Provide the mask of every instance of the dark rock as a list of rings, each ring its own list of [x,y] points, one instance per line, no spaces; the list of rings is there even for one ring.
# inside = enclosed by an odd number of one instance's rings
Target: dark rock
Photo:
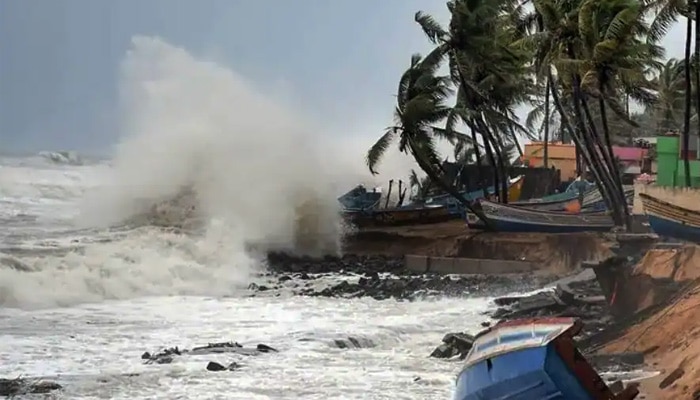
[[[681,368],[677,368],[668,375],[660,382],[659,387],[661,389],[665,389],[666,387],[670,386],[679,379],[685,374],[685,371]]]
[[[620,380],[616,380],[616,381],[608,385],[609,389],[615,394],[616,394],[624,390],[624,383]]]
[[[256,349],[260,352],[264,353],[273,352],[277,352],[279,351],[265,344],[258,344],[256,347]]]
[[[219,372],[217,371],[222,371],[226,370],[226,367],[216,362],[209,362],[206,367],[207,370],[210,371]]]
[[[349,337],[342,339],[336,339],[332,342],[334,346],[340,349],[350,349],[371,348],[377,345],[371,340],[366,338],[349,336]]]
[[[147,364],[167,364],[172,362],[175,356],[186,355],[184,354],[195,355],[217,354],[224,353],[232,353],[245,356],[252,356],[272,352],[279,352],[276,349],[265,344],[259,344],[254,348],[246,348],[236,342],[222,342],[218,343],[210,343],[205,346],[199,346],[189,350],[181,350],[177,347],[165,349],[158,353],[154,354],[146,352],[140,357],[145,360]]]
[[[62,389],[61,385],[55,382],[36,380],[31,380],[26,378],[8,379],[0,379],[0,396],[9,397],[32,394],[45,394],[53,391]]]
[[[234,371],[239,369],[243,366],[235,362],[232,362],[232,363],[225,367],[221,364],[216,362],[211,362],[211,361],[207,364],[206,369],[209,371],[217,372],[226,370],[230,371]]]
[[[352,276],[352,280],[345,280],[330,287],[315,289],[307,287],[294,290],[295,295],[354,298],[359,297],[371,297],[378,300],[391,299],[401,299],[412,300],[432,296],[470,296],[488,292],[491,296],[495,287],[502,293],[511,292],[515,289],[531,289],[542,284],[542,279],[535,277],[531,274],[507,276],[501,275],[479,275],[465,276],[455,279],[448,276],[418,274],[405,270],[403,257],[345,255],[341,257],[327,257],[317,258],[293,256],[282,253],[272,253],[267,256],[267,267],[271,274],[277,277],[276,283],[295,279],[308,280],[315,279],[325,274],[347,275]],[[258,283],[249,285],[251,291],[276,290],[265,284]]]
[[[461,359],[464,359],[472,347],[475,339],[474,336],[464,333],[447,333],[443,339],[443,344],[434,349],[430,356],[437,358],[450,358],[459,355]]]

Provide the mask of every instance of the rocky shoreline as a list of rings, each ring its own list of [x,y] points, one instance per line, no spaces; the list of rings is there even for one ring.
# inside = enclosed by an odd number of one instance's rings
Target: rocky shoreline
[[[537,289],[553,281],[554,277],[534,274],[474,275],[447,276],[433,273],[429,274],[418,274],[405,270],[404,259],[399,257],[346,255],[341,257],[326,257],[322,258],[298,257],[276,253],[268,255],[266,264],[269,272],[263,276],[261,282],[251,284],[249,289],[257,293],[274,293],[286,289],[299,296],[356,298],[369,297],[379,300],[393,299],[400,300],[415,300],[432,297],[470,297],[487,295],[494,296]]]
[[[405,271],[403,258],[382,256],[360,256],[326,257],[319,259],[278,254],[270,254],[267,259],[267,272],[249,288],[252,296],[277,296],[286,291],[292,295],[349,298],[369,297],[379,300],[408,301],[431,297],[456,297],[483,296],[493,297],[494,308],[483,316],[482,326],[486,328],[499,322],[520,318],[543,317],[576,317],[584,323],[584,329],[578,338],[579,348],[598,371],[606,372],[606,380],[618,390],[625,388],[621,380],[632,371],[641,369],[645,362],[644,352],[629,352],[602,355],[595,352],[612,330],[619,330],[602,290],[591,271],[554,282],[557,277],[532,274],[443,276],[434,274],[417,274]],[[226,353],[233,357],[227,362],[208,361],[202,368],[215,372],[245,369],[245,358],[259,356],[280,351],[274,347],[263,343],[248,347],[235,342],[221,342],[188,349],[170,347],[154,352],[144,352],[141,358],[145,364],[169,364],[179,357]],[[475,332],[452,332],[447,334],[434,350],[426,349],[426,356],[446,359],[465,358],[472,345]],[[14,396],[29,393],[47,393],[62,388],[57,382],[19,379],[0,379],[0,396]],[[375,344],[367,338],[349,336],[332,340],[329,345],[341,349],[370,348]],[[517,296],[505,294],[533,291],[546,286],[551,287],[529,295]]]

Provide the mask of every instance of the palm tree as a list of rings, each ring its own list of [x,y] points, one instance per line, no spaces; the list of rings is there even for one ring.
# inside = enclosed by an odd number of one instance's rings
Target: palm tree
[[[683,111],[686,87],[683,74],[684,70],[684,62],[671,58],[664,64],[657,68],[657,74],[652,80],[657,92],[657,103],[652,109],[657,124],[656,128],[662,133],[674,130],[680,130],[680,122]]]
[[[588,131],[581,101],[583,97],[580,85],[580,77],[571,66],[577,59],[576,51],[581,48],[581,39],[578,26],[578,13],[580,9],[580,2],[574,1],[544,0],[533,0],[533,4],[541,19],[541,27],[538,31],[521,40],[521,46],[531,49],[534,54],[534,68],[537,76],[551,81],[550,88],[554,104],[569,135],[577,147],[577,153],[592,172],[599,189],[617,222],[622,223],[622,207],[616,195],[615,184],[610,173],[612,168],[608,162],[604,162],[596,146],[595,137]],[[558,92],[558,87],[565,89],[563,99]],[[573,118],[568,114],[567,109],[573,110]],[[556,78],[552,66],[556,68]]]
[[[686,34],[684,67],[685,91],[685,104],[682,140],[685,180],[685,185],[689,187],[691,185],[690,172],[690,165],[688,155],[688,151],[690,140],[690,129],[691,107],[692,103],[691,96],[691,65],[690,61],[691,53],[692,25],[691,13],[689,1],[685,0],[649,0],[650,7],[655,13],[655,17],[651,26],[650,35],[654,40],[658,40],[666,34],[668,30],[681,14],[686,17]],[[700,6],[696,5],[696,17],[700,12],[698,9]]]
[[[453,80],[458,88],[457,99],[451,118],[448,118],[446,129],[451,131],[459,121],[469,128],[475,141],[477,133],[481,136],[485,152],[490,164],[495,165],[492,184],[500,190],[500,201],[507,202],[508,177],[505,168],[502,148],[505,143],[517,143],[517,133],[529,132],[519,124],[514,112],[514,106],[524,100],[529,83],[526,73],[527,55],[511,47],[514,32],[508,29],[505,10],[512,10],[513,1],[503,0],[452,0],[447,3],[451,16],[449,29],[444,29],[429,15],[419,12],[414,16],[426,35],[436,47],[427,58],[438,64],[447,58]],[[476,153],[479,162],[481,154]]]
[[[663,50],[645,40],[649,28],[644,19],[645,10],[641,3],[634,0],[584,0],[579,10],[578,25],[580,38],[579,59],[569,61],[569,65],[573,67],[574,79],[580,94],[579,100],[594,138],[598,139],[600,136],[588,105],[587,96],[597,99],[600,119],[605,143],[597,143],[613,177],[615,194],[624,206],[625,199],[618,164],[613,153],[607,112],[609,107],[618,116],[633,125],[637,124],[630,120],[625,109],[619,102],[621,82],[625,82],[630,87],[637,87],[646,82],[644,75],[649,65],[662,55]],[[643,90],[638,90],[628,95],[639,96],[646,101],[653,99],[652,95]],[[623,206],[625,218],[629,219],[628,207]]]
[[[440,157],[436,150],[436,141],[440,135],[450,135],[454,133],[433,129],[434,125],[446,119],[451,109],[446,103],[447,98],[453,93],[450,78],[436,75],[437,64],[428,62],[416,53],[411,59],[410,67],[401,75],[397,95],[397,103],[394,114],[395,125],[390,127],[369,150],[366,157],[366,163],[373,174],[377,173],[376,167],[392,142],[398,139],[398,147],[401,152],[410,153],[418,165],[435,185],[454,197],[486,223],[489,224],[481,211],[477,209],[452,185],[446,180],[442,169]]]

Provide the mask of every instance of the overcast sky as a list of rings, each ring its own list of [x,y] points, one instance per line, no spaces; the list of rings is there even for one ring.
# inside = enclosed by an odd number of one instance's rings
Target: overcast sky
[[[279,85],[307,115],[335,134],[380,131],[389,124],[397,80],[413,52],[423,52],[430,47],[412,17],[417,10],[427,11],[445,22],[448,15],[443,0],[128,0],[105,1],[85,0],[14,0],[0,3],[0,152],[69,149],[102,152],[116,141],[118,127],[116,108],[119,67],[134,35],[158,36],[199,56],[212,59],[263,85]],[[665,40],[668,56],[682,57],[684,28],[678,24]]]

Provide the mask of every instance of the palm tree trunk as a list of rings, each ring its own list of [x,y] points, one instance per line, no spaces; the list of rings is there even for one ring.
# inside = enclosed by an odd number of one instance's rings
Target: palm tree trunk
[[[478,142],[477,139],[477,134],[473,123],[469,122],[468,125],[470,129],[472,140],[474,144],[474,151],[476,162],[477,188],[483,191],[483,197],[485,198],[488,196],[486,188],[484,184],[482,173],[482,160]]]
[[[582,145],[581,140],[576,133],[576,130],[573,125],[560,100],[556,87],[556,82],[552,74],[551,69],[548,69],[547,74],[548,79],[550,82],[550,89],[552,96],[553,103],[557,111],[560,115],[563,127],[565,128],[576,147],[577,168],[579,164],[579,158],[583,158],[588,165],[593,165],[592,157],[586,149]],[[596,185],[608,207],[612,209],[608,199],[605,195],[605,189],[602,183],[602,178],[597,168],[590,168],[595,178]]]
[[[599,99],[598,98],[602,125],[608,154],[612,161],[613,165],[613,177],[618,191],[618,195],[621,199],[624,213],[626,227],[629,231],[631,228],[631,220],[625,197],[624,191],[617,163],[614,158],[614,154],[609,129],[605,102],[601,95]],[[602,88],[599,88],[601,92],[602,94]]]
[[[620,207],[615,196],[614,185],[611,180],[605,165],[595,147],[595,140],[588,134],[585,121],[581,107],[582,95],[578,82],[574,78],[574,112],[578,126],[578,134],[581,134],[578,138],[579,146],[586,158],[586,162],[593,172],[596,178],[597,185],[608,208],[612,213],[614,221],[618,225],[622,225],[623,221]]]
[[[492,143],[487,134],[482,131],[482,137],[484,140],[484,144],[486,155],[492,170],[492,182],[494,190],[494,194],[496,194],[500,202],[501,197],[500,192],[500,185],[498,163],[497,165],[492,146]]]
[[[581,88],[581,80],[579,74],[573,74],[573,78],[574,110],[580,131],[582,144],[585,146],[590,155],[590,162],[587,166],[593,170],[598,170],[598,174],[601,179],[599,183],[599,187],[608,207],[611,211],[616,225],[626,225],[626,221],[624,217],[626,204],[624,198],[620,199],[618,193],[613,175],[616,166],[609,158],[600,141],[600,138],[596,131],[594,122],[592,118]],[[571,59],[577,58],[573,49],[570,44],[567,48],[567,53]],[[587,130],[585,121],[581,111],[583,109],[591,131]],[[604,163],[600,156],[601,152],[606,161]],[[596,148],[596,143],[600,151],[600,154]]]
[[[523,157],[524,153],[522,147],[519,142],[518,139],[517,135],[513,126],[512,123],[508,123],[509,127],[510,135],[514,144],[515,145],[517,150],[520,157]]]
[[[501,191],[500,198],[501,203],[506,204],[508,203],[508,190],[509,176],[503,155],[503,142],[493,134],[493,133],[489,128],[489,136],[492,142],[494,151],[498,165],[498,169],[500,176],[500,184],[501,182],[500,191]]]
[[[548,145],[550,133],[549,131],[550,113],[549,106],[550,88],[551,82],[548,77],[546,81],[545,106],[544,132],[544,157],[543,164],[544,168],[548,168],[549,159],[548,154]]]
[[[691,187],[690,165],[689,158],[690,130],[691,98],[692,94],[690,57],[691,58],[692,21],[692,20],[689,16],[687,19],[686,33],[685,54],[684,66],[685,70],[685,102],[684,125],[682,140],[683,157],[684,163],[685,185],[687,187]]]
[[[508,185],[507,174],[501,152],[502,145],[482,118],[475,118],[476,125],[480,128],[484,142],[489,145],[486,148],[487,156],[493,168],[494,191],[501,203],[507,203],[507,195]]]

